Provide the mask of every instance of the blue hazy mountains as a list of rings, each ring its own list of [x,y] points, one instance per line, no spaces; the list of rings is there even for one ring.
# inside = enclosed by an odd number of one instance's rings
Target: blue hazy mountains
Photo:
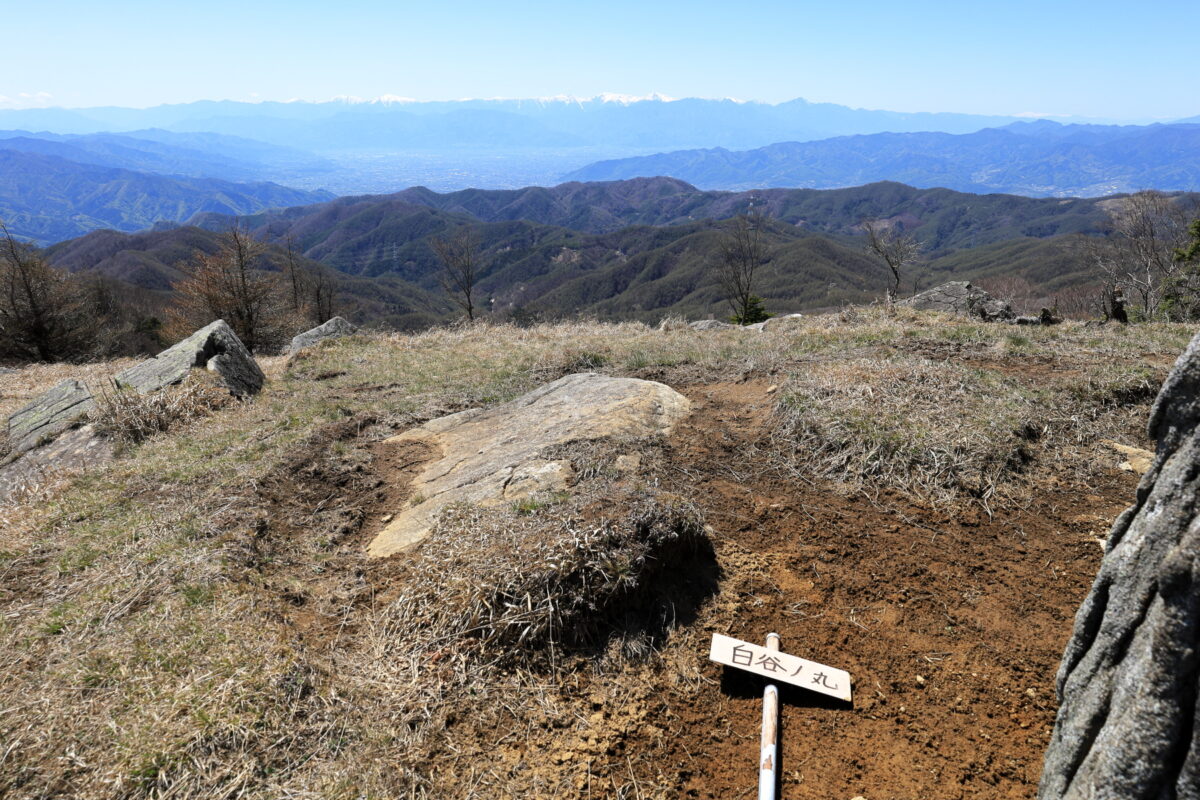
[[[80,154],[68,148],[55,148],[55,142],[25,141],[22,136],[14,140],[0,140],[0,217],[14,235],[44,245],[100,229],[138,231],[162,222],[185,222],[197,213],[249,214],[275,207],[301,205],[331,199],[330,193],[296,190],[268,182],[239,183],[221,179],[149,172],[110,165],[138,159],[124,152],[106,160],[93,153]],[[64,155],[90,158],[87,162],[71,160]],[[5,147],[7,141],[15,142],[12,148]]]
[[[772,187],[809,188],[842,188],[889,179],[918,187],[941,187],[973,193],[1009,193],[1030,196],[1099,196],[1148,188],[1194,191],[1200,189],[1200,123],[1138,126],[1069,125],[1041,121],[1020,123],[963,134],[932,132],[892,133],[837,137],[819,141],[778,143],[750,150],[734,151],[723,148],[695,149],[598,162],[562,176],[565,181],[602,181],[667,175],[706,189],[737,190]]]
[[[811,103],[801,99],[777,104],[708,99],[633,98],[604,95],[590,99],[472,100],[418,103],[392,97],[368,102],[345,100],[318,103],[205,101],[140,109],[114,108],[0,110],[0,130],[47,131],[57,134],[123,133],[140,139],[148,129],[165,134],[220,135],[313,154],[314,158],[334,163],[335,169],[322,171],[309,165],[279,164],[265,179],[303,189],[327,189],[338,194],[386,193],[421,184],[442,192],[465,188],[508,188],[554,184],[562,174],[599,160],[694,148],[751,149],[782,141],[810,141],[837,136],[891,132],[934,131],[964,133],[1013,122],[1016,118],[949,113],[910,113],[857,109],[830,103]]]
[[[104,227],[133,233],[161,222],[183,223],[202,213],[241,217],[271,208],[319,203],[332,197],[391,193],[420,185],[440,192],[555,185],[563,180],[594,181],[660,175],[678,178],[705,189],[832,188],[888,181],[978,193],[1012,193],[1033,196],[1096,196],[1139,189],[1200,190],[1200,125],[1194,121],[1150,126],[1079,125],[972,115],[875,111],[799,100],[776,104],[723,100],[602,97],[588,99],[490,100],[415,102],[402,100],[263,103],[208,101],[140,109],[120,108],[0,110],[0,216],[16,234],[45,245]]]

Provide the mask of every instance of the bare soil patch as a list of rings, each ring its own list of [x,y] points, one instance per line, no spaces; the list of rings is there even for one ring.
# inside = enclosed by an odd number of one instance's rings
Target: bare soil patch
[[[894,798],[1033,797],[1055,709],[1053,679],[1077,606],[1094,576],[1101,553],[1095,539],[1128,502],[1136,480],[1115,470],[1096,486],[1065,485],[1052,479],[1027,508],[999,508],[991,518],[975,508],[948,516],[888,495],[844,497],[810,486],[737,471],[738,454],[757,433],[770,402],[765,381],[684,389],[695,406],[693,424],[674,441],[675,458],[717,533],[717,556],[726,580],[745,587],[737,597],[726,593],[698,619],[698,627],[756,641],[778,631],[786,651],[849,670],[856,680],[853,708],[805,692],[788,693],[784,709],[783,796]],[[661,700],[670,710],[667,736],[650,740],[631,737],[627,749],[658,748],[661,768],[674,767],[684,796],[710,798],[747,796],[753,783],[759,721],[759,685],[709,663],[696,693],[670,693]]]

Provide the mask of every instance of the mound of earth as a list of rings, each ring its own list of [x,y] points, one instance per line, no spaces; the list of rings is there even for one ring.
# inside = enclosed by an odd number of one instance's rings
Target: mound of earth
[[[606,438],[641,439],[669,434],[690,411],[690,404],[682,395],[661,383],[578,372],[541,387],[510,402],[486,410],[472,409],[438,419],[389,439],[389,443],[425,446],[433,453],[411,485],[412,506],[399,511],[368,547],[371,556],[382,557],[409,549],[428,537],[437,513],[449,504],[468,501],[484,506],[516,502],[539,493],[562,491],[572,483],[573,471],[570,461],[544,458],[541,454],[546,448],[571,441]]]

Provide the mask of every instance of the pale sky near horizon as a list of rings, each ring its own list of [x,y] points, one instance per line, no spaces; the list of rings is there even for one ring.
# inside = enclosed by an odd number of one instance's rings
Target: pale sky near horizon
[[[1139,5],[1109,0],[1010,0],[1004,3],[938,2],[784,2],[765,0],[748,5],[696,2],[462,2],[442,4],[400,1],[218,0],[186,5],[154,0],[0,2],[0,19],[9,33],[0,52],[0,108],[44,106],[147,106],[204,99],[275,100],[394,95],[424,100],[488,97],[592,96],[604,92],[745,99],[778,102],[796,98],[891,110],[1084,116],[1139,121],[1200,115],[1200,65],[1191,43],[1200,23],[1200,1],[1148,0]]]

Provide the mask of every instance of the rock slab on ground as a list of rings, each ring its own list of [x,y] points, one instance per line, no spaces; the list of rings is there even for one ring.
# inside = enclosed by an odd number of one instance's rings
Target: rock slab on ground
[[[50,444],[26,452],[15,460],[0,467],[0,504],[12,499],[24,491],[33,490],[53,477],[78,473],[102,464],[112,459],[114,453],[112,442],[96,433],[92,425],[85,425],[60,435]]]
[[[1009,304],[995,298],[983,290],[964,280],[946,283],[920,293],[899,303],[917,310],[937,311],[975,318],[985,321],[998,321],[1011,320],[1015,316]]]
[[[61,382],[26,406],[17,411],[9,418],[7,428],[9,439],[13,452],[23,453],[53,439],[64,431],[80,422],[95,406],[91,391],[81,381],[68,379]]]
[[[1175,365],[1152,408],[1148,434],[1158,442],[1154,460],[1138,486],[1135,503],[1115,521],[1097,579],[1079,611],[1058,675],[1059,712],[1045,760],[1039,792],[1040,800],[1083,800],[1087,798],[1200,800],[1200,470],[1200,335],[1196,336]]]
[[[767,331],[775,331],[782,330],[801,323],[805,315],[798,313],[783,315],[768,318],[762,324],[762,330]]]
[[[217,374],[232,394],[242,396],[255,394],[261,390],[265,377],[257,363],[230,326],[221,319],[205,327],[153,358],[138,364],[118,374],[114,380],[118,387],[133,389],[141,394],[147,394],[182,381],[194,367],[204,367]]]
[[[727,329],[737,327],[733,324],[714,319],[707,319],[695,321],[688,323],[688,327],[695,330],[714,330]]]
[[[289,349],[289,354],[293,354],[322,340],[333,338],[340,338],[354,334],[357,330],[356,326],[339,316],[335,316],[321,325],[299,334],[292,339]]]
[[[543,492],[563,491],[572,483],[573,471],[570,462],[542,457],[545,448],[571,441],[606,438],[641,439],[667,434],[690,413],[690,401],[666,385],[649,381],[578,372],[555,381],[507,403],[485,410],[474,409],[437,419],[387,440],[392,444],[417,443],[430,447],[433,453],[409,487],[416,504],[399,511],[369,545],[369,556],[382,557],[413,548],[428,536],[437,513],[448,504],[466,501],[488,506],[509,503]]]

